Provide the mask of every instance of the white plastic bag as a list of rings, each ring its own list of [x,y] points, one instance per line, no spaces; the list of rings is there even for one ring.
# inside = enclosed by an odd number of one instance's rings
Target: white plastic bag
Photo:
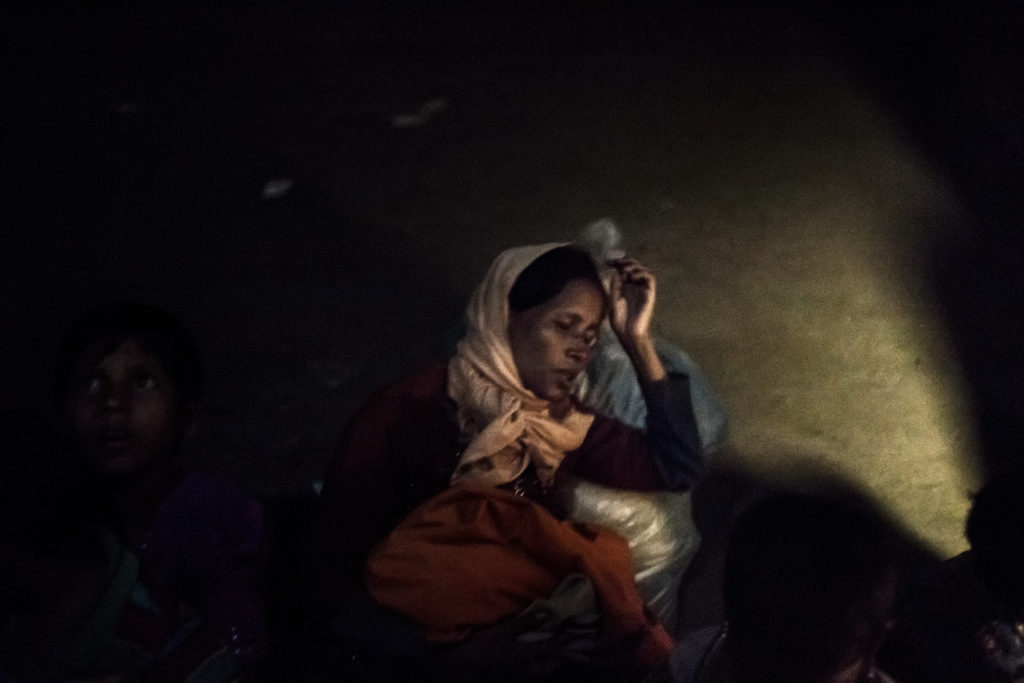
[[[692,517],[690,492],[641,492],[617,490],[582,480],[574,480],[562,490],[563,501],[570,519],[607,528],[625,538],[631,551],[637,583],[649,607],[670,632],[674,632],[678,616],[678,593],[682,576],[700,546],[700,536]]]

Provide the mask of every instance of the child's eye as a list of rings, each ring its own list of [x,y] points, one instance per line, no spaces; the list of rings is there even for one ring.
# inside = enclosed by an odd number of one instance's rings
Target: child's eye
[[[103,383],[100,377],[96,376],[90,376],[85,378],[84,378],[81,385],[84,392],[87,396],[96,396],[103,390]]]
[[[569,332],[572,328],[572,323],[567,321],[557,321],[556,319],[555,323],[558,328],[563,331]]]
[[[140,375],[135,380],[136,388],[146,390],[154,389],[157,385],[156,381],[151,375]]]

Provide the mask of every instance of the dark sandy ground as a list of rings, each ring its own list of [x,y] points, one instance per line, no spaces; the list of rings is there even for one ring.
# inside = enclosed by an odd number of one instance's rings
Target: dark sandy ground
[[[381,381],[443,353],[470,290],[496,251],[521,242],[570,239],[587,223],[607,215],[620,223],[629,248],[660,276],[659,330],[699,361],[731,412],[731,440],[718,465],[743,477],[772,481],[811,469],[847,480],[880,502],[928,546],[943,556],[963,548],[962,520],[983,454],[1015,441],[1022,423],[1019,295],[1022,61],[1019,41],[1022,4],[872,6],[784,13],[717,6],[649,10],[586,6],[464,12],[270,2],[233,10],[195,5],[4,9],[5,174],[2,264],[2,403],[47,407],[52,352],[63,328],[82,310],[111,297],[147,298],[178,312],[197,333],[209,364],[205,411],[188,457],[263,494],[302,490],[320,475],[346,416]],[[428,102],[437,110],[418,126],[396,127],[393,116],[417,112]],[[292,183],[281,197],[263,197],[268,181]]]

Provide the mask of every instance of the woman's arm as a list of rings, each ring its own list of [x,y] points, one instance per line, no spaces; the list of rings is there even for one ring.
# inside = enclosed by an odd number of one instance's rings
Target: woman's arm
[[[690,489],[699,481],[705,470],[702,446],[692,406],[689,376],[681,374],[668,374],[664,380],[640,384],[647,408],[645,436],[648,450],[666,487],[672,490]]]
[[[634,259],[624,258],[607,262],[614,271],[610,289],[609,322],[635,369],[647,408],[646,439],[649,451],[667,488],[686,489],[693,487],[704,472],[703,454],[690,395],[689,378],[684,375],[669,375],[657,354],[650,330],[656,298],[656,278],[652,272]]]
[[[642,386],[647,383],[660,381],[666,378],[666,370],[657,355],[650,329],[656,298],[656,280],[652,272],[634,259],[624,258],[610,261],[606,264],[613,269],[609,297],[609,323],[632,362]]]

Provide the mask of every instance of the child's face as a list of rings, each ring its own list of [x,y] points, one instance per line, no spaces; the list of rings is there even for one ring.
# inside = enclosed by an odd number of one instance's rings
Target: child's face
[[[167,460],[176,453],[181,440],[191,423],[191,410],[181,402],[176,387],[157,359],[143,350],[134,340],[128,339],[93,366],[77,368],[68,404],[70,419],[76,439],[94,468],[102,474],[113,476],[134,473]]]

